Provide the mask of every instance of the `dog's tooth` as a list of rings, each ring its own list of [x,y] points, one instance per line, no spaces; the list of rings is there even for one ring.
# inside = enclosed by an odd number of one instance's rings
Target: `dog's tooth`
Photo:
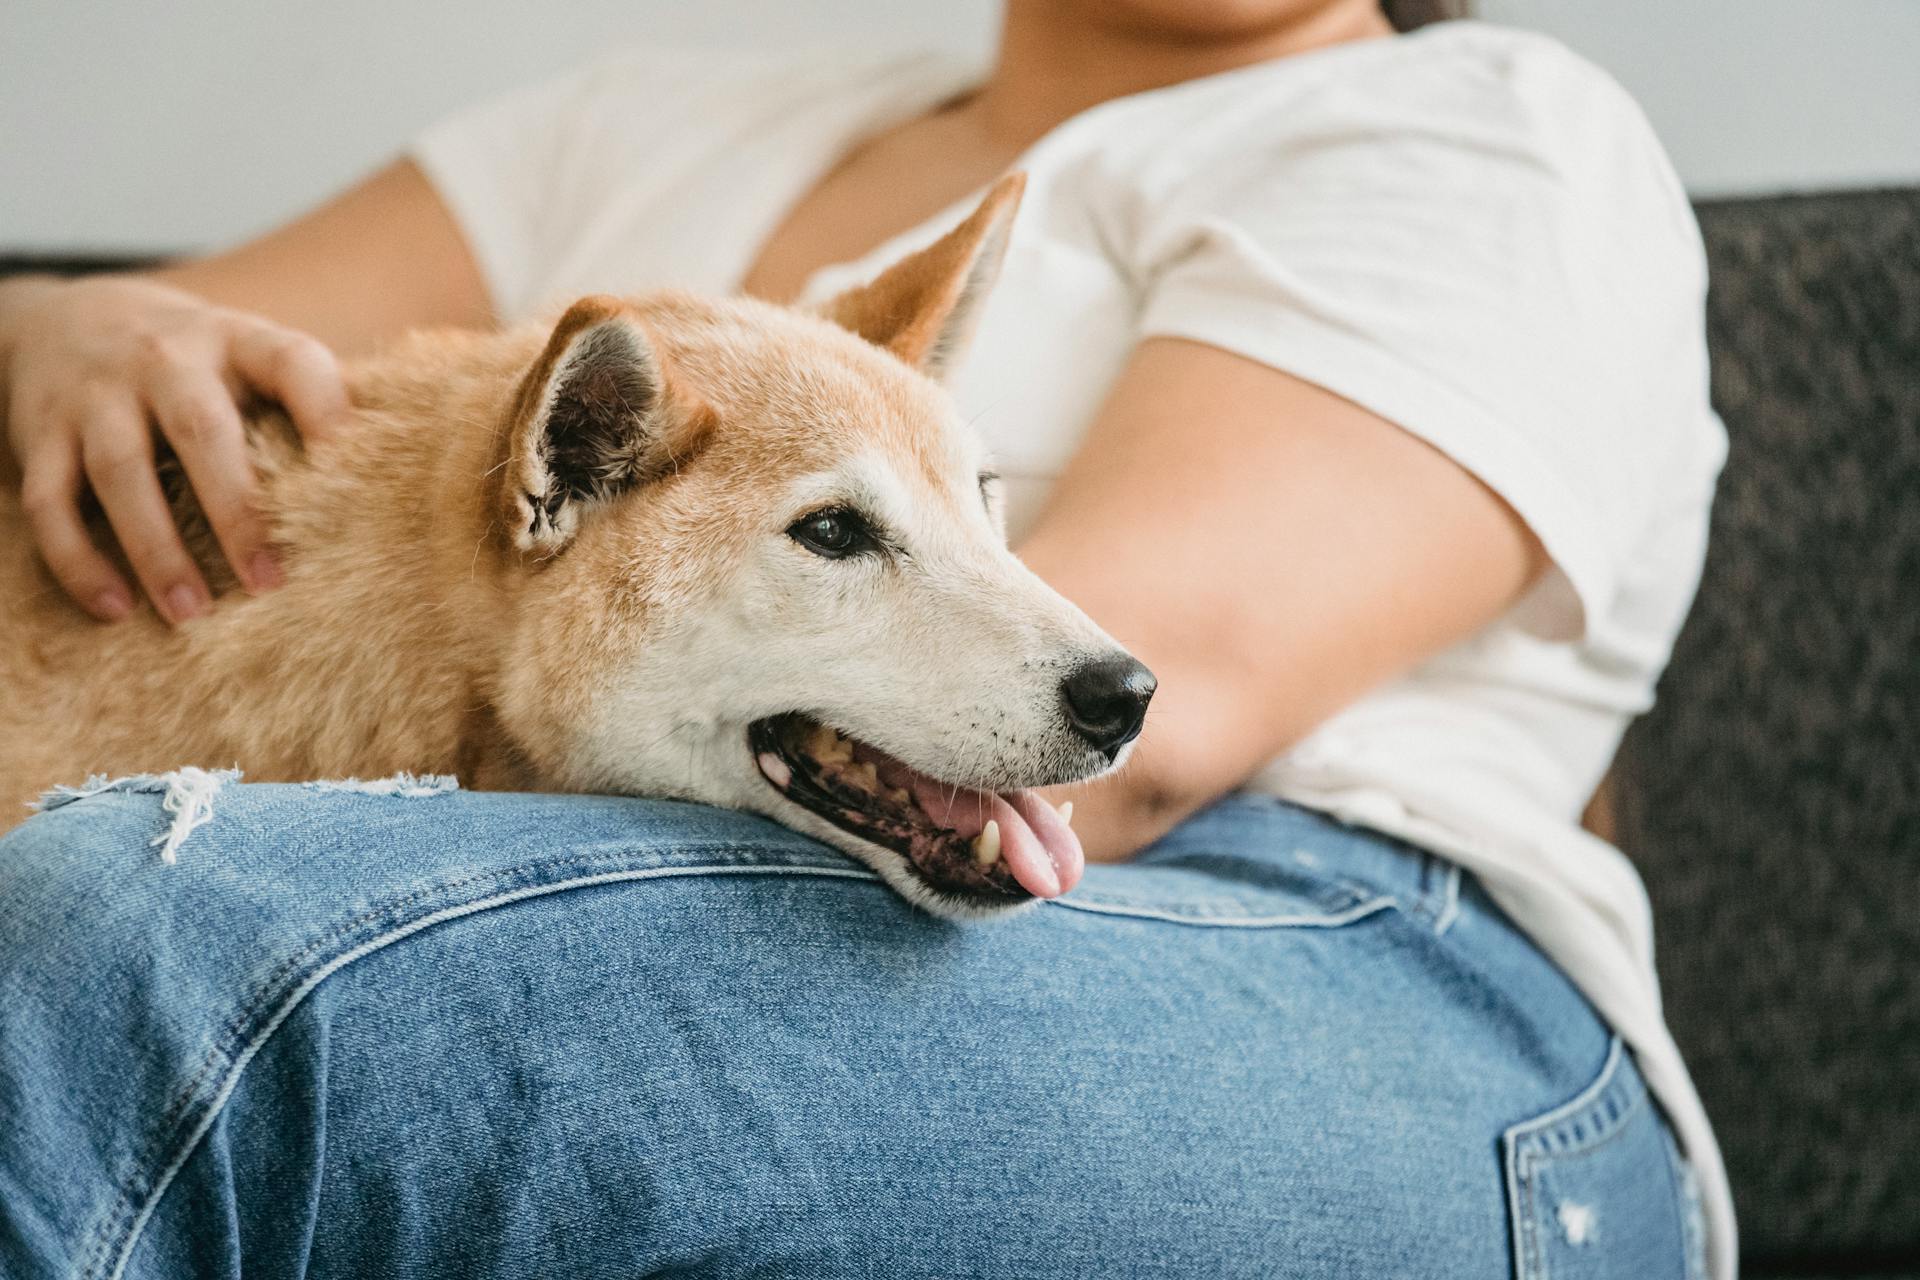
[[[847,764],[854,759],[853,743],[829,725],[817,725],[810,733],[807,742],[808,752],[822,762],[828,764]]]
[[[845,772],[852,781],[863,790],[874,793],[878,788],[877,768],[872,763],[861,763],[849,767]]]
[[[791,769],[782,758],[771,752],[762,752],[757,757],[757,763],[762,773],[779,788],[785,789],[791,780]]]
[[[984,868],[991,866],[999,860],[1001,852],[1001,835],[997,819],[989,819],[982,831],[972,840],[972,853],[977,866]]]
[[[1061,803],[1058,807],[1058,812],[1063,822],[1070,826],[1074,809],[1074,804],[1070,799]]]
[[[912,799],[911,794],[906,788],[891,788],[886,793],[886,798],[892,803],[903,806],[907,805]]]

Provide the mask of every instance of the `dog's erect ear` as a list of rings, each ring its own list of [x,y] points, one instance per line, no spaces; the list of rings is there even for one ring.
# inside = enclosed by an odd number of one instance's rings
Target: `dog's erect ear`
[[[940,378],[962,351],[985,297],[998,274],[1026,177],[1017,171],[998,180],[969,218],[934,244],[892,265],[870,283],[850,290],[824,303],[822,315],[887,350],[932,377]]]
[[[636,316],[616,298],[592,296],[575,303],[559,320],[543,353],[522,381],[514,406],[503,497],[515,546],[527,551],[556,552],[571,540],[585,510],[682,463],[698,445],[698,432],[707,414],[704,405],[674,383]]]

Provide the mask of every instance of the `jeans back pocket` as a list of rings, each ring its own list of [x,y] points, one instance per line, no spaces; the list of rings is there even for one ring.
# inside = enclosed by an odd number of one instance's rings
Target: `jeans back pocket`
[[[1698,1230],[1690,1220],[1685,1175],[1662,1116],[1648,1096],[1645,1085],[1616,1036],[1598,1078],[1575,1098],[1543,1115],[1507,1129],[1503,1141],[1516,1276],[1521,1280],[1693,1280],[1701,1274]]]

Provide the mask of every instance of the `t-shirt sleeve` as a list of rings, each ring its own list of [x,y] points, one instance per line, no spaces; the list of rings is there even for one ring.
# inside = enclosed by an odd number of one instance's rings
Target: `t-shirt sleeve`
[[[1689,207],[1649,126],[1625,94],[1597,70],[1552,45],[1521,61],[1423,58],[1369,82],[1331,82],[1319,93],[1288,103],[1286,127],[1263,134],[1261,105],[1251,95],[1190,129],[1178,163],[1143,168],[1161,186],[1142,200],[1133,265],[1144,291],[1141,336],[1171,335],[1216,345],[1315,383],[1389,420],[1447,454],[1506,501],[1542,541],[1552,568],[1515,612],[1517,623],[1548,639],[1575,639],[1606,611],[1634,541],[1661,500],[1660,474],[1679,457],[1705,408],[1704,261]]]
[[[478,262],[498,316],[516,320],[543,300],[544,286],[580,232],[620,199],[622,189],[657,167],[662,106],[712,74],[711,59],[689,50],[641,48],[618,51],[557,77],[508,91],[452,114],[424,130],[408,150],[448,208]]]
[[[590,72],[581,72],[504,93],[436,122],[415,139],[409,153],[443,200],[479,265],[497,315],[517,318],[553,235],[554,207],[551,199],[570,125],[578,120],[595,77]]]

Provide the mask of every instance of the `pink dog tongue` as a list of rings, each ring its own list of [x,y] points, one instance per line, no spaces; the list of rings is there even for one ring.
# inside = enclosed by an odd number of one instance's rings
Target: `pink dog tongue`
[[[981,832],[989,819],[999,822],[1001,855],[1018,884],[1037,897],[1055,897],[1076,885],[1084,868],[1084,852],[1076,834],[1051,806],[1032,792],[1021,790],[1003,795],[945,786],[917,775],[911,780],[916,799],[933,820],[968,841]]]
[[[1073,829],[1047,801],[1030,791],[1017,791],[1001,798],[1015,813],[1048,860],[1057,876],[1058,892],[1063,893],[1072,889],[1081,878],[1085,861],[1082,845]],[[1009,865],[1021,885],[1038,896],[1055,896],[1044,893],[1023,875],[1019,866],[1010,860]]]

